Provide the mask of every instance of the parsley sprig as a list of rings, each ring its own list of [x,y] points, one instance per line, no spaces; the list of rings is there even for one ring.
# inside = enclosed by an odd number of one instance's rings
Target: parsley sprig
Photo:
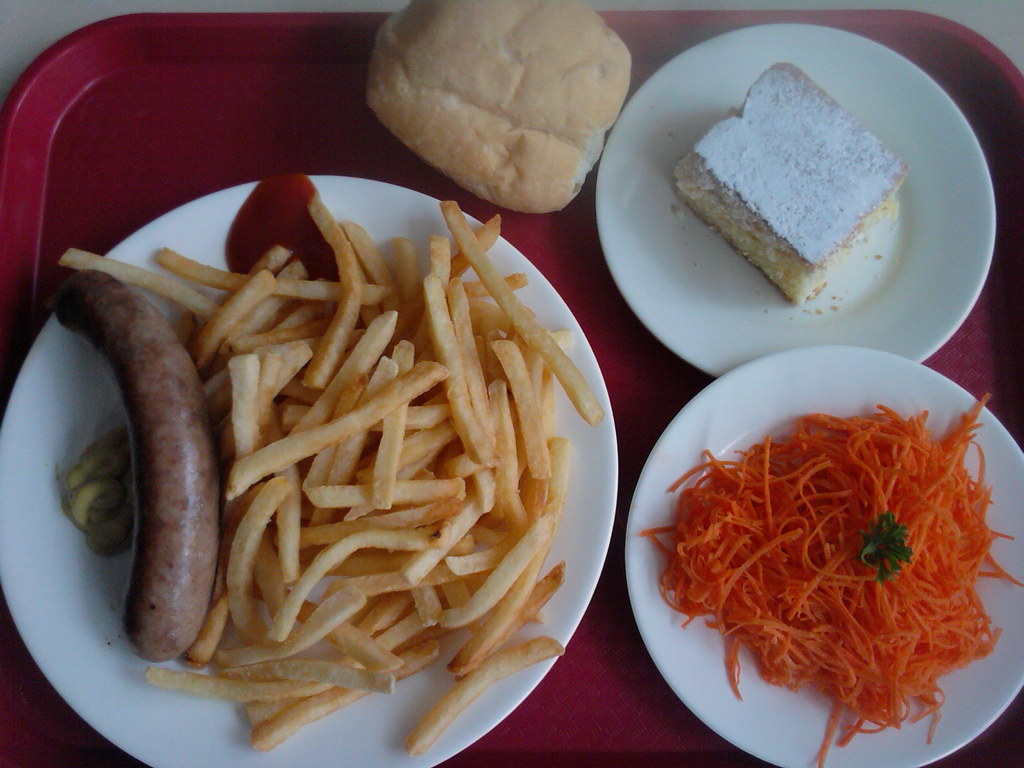
[[[897,522],[895,516],[890,512],[884,512],[875,518],[868,530],[862,531],[863,546],[860,553],[860,560],[870,567],[877,568],[876,581],[883,583],[895,577],[904,562],[910,562],[913,553],[910,547],[906,545],[907,531],[906,526]]]

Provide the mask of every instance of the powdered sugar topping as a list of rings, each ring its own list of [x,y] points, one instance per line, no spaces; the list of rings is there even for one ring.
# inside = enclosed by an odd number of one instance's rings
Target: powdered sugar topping
[[[881,204],[906,173],[906,165],[824,91],[792,64],[777,64],[763,73],[748,91],[741,115],[718,122],[694,147],[718,181],[735,192],[806,260],[816,264],[824,260],[854,232],[862,219]]]

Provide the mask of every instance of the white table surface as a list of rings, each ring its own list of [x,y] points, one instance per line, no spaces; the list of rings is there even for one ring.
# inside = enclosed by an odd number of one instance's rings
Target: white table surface
[[[31,62],[50,45],[76,29],[98,20],[127,13],[180,11],[269,12],[298,11],[393,10],[403,6],[404,0],[0,0],[0,100],[4,99],[17,78]],[[1024,71],[1024,0],[904,0],[900,2],[881,2],[875,0],[720,0],[716,2],[705,0],[590,0],[597,9],[750,9],[755,8],[846,9],[896,8],[924,11],[946,17],[978,32],[1003,50],[1020,70]]]

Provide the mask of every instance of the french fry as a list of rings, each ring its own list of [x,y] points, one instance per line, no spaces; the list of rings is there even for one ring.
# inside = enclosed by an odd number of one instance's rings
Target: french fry
[[[298,696],[306,696],[321,693],[330,688],[330,684],[304,681],[255,681],[237,680],[198,673],[153,666],[146,668],[146,678],[149,683],[164,689],[181,691],[198,696],[242,702],[284,698]]]
[[[209,377],[203,384],[203,391],[212,423],[218,422],[230,412],[231,404],[231,389],[229,381],[229,371],[225,367]]]
[[[311,462],[303,480],[303,488],[330,483],[336,477],[340,480],[350,476],[339,467],[345,459],[341,454],[354,453],[349,458],[354,466],[358,454],[362,451],[363,439],[361,434],[357,434],[336,445],[328,447],[318,453]],[[351,412],[359,403],[379,389],[382,370],[387,361],[382,357],[372,375],[361,372],[346,388],[339,393],[333,404],[333,418],[339,418]],[[302,431],[302,420],[292,430],[292,435]],[[369,390],[372,384],[373,391]]]
[[[506,595],[502,602],[508,602],[508,606],[500,606],[473,630],[481,657],[466,660],[466,667],[461,671],[450,664],[450,668],[456,675],[463,674],[476,663],[492,648],[499,647],[521,627],[535,618],[541,609],[563,582],[565,567],[564,562],[558,564],[541,580],[533,583],[550,548],[550,543],[539,552],[521,577],[524,593],[527,585],[534,584],[522,604],[517,598]],[[563,514],[568,490],[569,469],[571,458],[571,443],[563,438],[552,438],[551,445],[554,473],[544,514],[552,519],[556,533]],[[467,644],[470,651],[474,647],[472,638]],[[453,663],[461,658],[462,649]]]
[[[441,603],[434,586],[430,585],[423,585],[411,589],[416,609],[420,619],[426,628],[437,624],[443,609]]]
[[[440,477],[468,477],[488,468],[473,461],[467,454],[463,453],[444,461],[439,470]]]
[[[555,412],[554,379],[550,372],[545,369],[538,374],[540,380],[539,387],[539,395],[545,434],[550,438],[554,436],[555,432]]]
[[[501,219],[499,214],[495,214],[476,230],[476,236],[481,248],[485,251],[489,250],[497,241],[500,236],[501,228]],[[470,263],[460,251],[452,259],[451,277],[459,277],[470,267]]]
[[[373,477],[371,487],[371,503],[378,509],[391,509],[396,500],[397,477],[400,466],[401,455],[408,417],[408,404],[402,404],[382,419],[382,432],[373,466]]]
[[[278,329],[289,328],[302,325],[310,321],[329,317],[328,306],[309,302],[297,301],[286,305],[286,309],[279,314],[276,322],[272,327]],[[278,275],[278,286],[283,279]]]
[[[593,391],[574,363],[551,337],[550,332],[543,328],[507,284],[477,240],[464,216],[456,203],[448,201],[441,204],[442,213],[455,241],[488,291],[505,313],[519,335],[530,345],[536,347],[562,385],[578,413],[591,425],[596,425],[603,419],[604,410]]]
[[[266,636],[273,641],[283,641],[288,637],[303,602],[316,585],[333,569],[353,553],[362,548],[382,548],[392,550],[415,551],[425,549],[433,543],[433,532],[422,530],[404,530],[371,529],[352,534],[338,541],[320,553],[302,574],[275,615]]]
[[[395,309],[399,303],[399,297],[393,289],[394,285],[394,278],[383,256],[366,230],[356,222],[346,220],[339,223],[341,228],[354,251],[360,265],[371,282],[389,289],[388,294],[380,302],[386,310]]]
[[[264,536],[260,541],[253,564],[253,582],[258,591],[259,597],[271,613],[283,602],[286,594],[286,587],[280,566],[280,562],[268,535]]]
[[[272,295],[260,301],[231,331],[228,335],[226,346],[233,348],[234,340],[241,337],[246,337],[276,327],[278,317],[292,302],[285,298]],[[275,279],[304,278],[308,275],[302,262],[296,260],[289,263],[278,272],[270,271],[275,274]],[[287,257],[290,258],[290,252],[284,251]]]
[[[289,481],[290,488],[287,495],[280,503],[275,517],[277,534],[277,552],[281,576],[284,583],[291,584],[299,577],[299,556],[302,527],[302,504],[301,475],[296,465],[290,465],[279,473]]]
[[[389,650],[395,649],[424,632],[428,627],[420,613],[416,610],[395,623],[379,634],[376,639],[381,646]]]
[[[411,555],[404,564],[397,564],[395,568],[387,572],[374,573],[352,578],[346,579],[346,583],[361,590],[369,597],[394,592],[404,591],[411,589],[407,578],[403,574],[403,569],[408,565],[412,565],[417,557],[424,552]],[[442,561],[436,565],[423,577],[419,580],[415,586],[439,586],[447,582],[459,579]]]
[[[438,426],[449,419],[451,414],[450,407],[446,404],[412,405],[407,408],[405,428],[409,431],[416,431],[423,430]]]
[[[514,336],[515,331],[508,317],[500,307],[491,300],[469,298],[469,306],[471,319],[477,336],[481,338],[502,338]]]
[[[264,270],[249,278],[244,286],[230,296],[207,321],[197,334],[190,350],[198,369],[202,370],[208,367],[232,330],[253,307],[272,294],[276,284],[276,279],[271,272]]]
[[[228,291],[236,291],[246,283],[246,275],[213,267],[191,259],[169,248],[164,247],[157,250],[156,262],[168,271],[195,284]],[[254,269],[275,267],[270,270],[276,272],[290,257],[290,253],[284,249],[273,249],[254,265]]]
[[[476,541],[471,530],[453,544],[448,552],[448,556],[454,556],[458,557],[470,554],[475,551]],[[447,540],[451,540],[451,536],[446,533],[442,536]]]
[[[440,617],[440,625],[447,627],[464,626],[478,619],[498,602],[528,565],[538,551],[548,543],[553,533],[553,519],[549,516],[544,516],[533,523],[488,576],[484,583],[463,605],[445,610]]]
[[[407,403],[443,380],[448,374],[442,365],[425,361],[417,364],[409,373],[392,382],[366,404],[340,418],[323,425],[281,439],[235,462],[228,476],[227,499],[235,498],[263,476],[283,469],[349,437],[361,430],[367,429],[402,403]]]
[[[299,533],[299,546],[329,545],[349,534],[373,528],[395,529],[400,528],[412,528],[439,523],[455,514],[459,508],[458,499],[446,499],[433,503],[352,520],[313,526],[305,526]]]
[[[450,554],[444,560],[445,564],[458,576],[464,576],[494,569],[506,554],[508,547],[500,545],[462,555]]]
[[[438,586],[442,592],[449,607],[456,607],[461,605],[468,600],[471,594],[465,580],[458,580],[443,583]]]
[[[285,477],[275,477],[264,485],[250,504],[233,536],[226,579],[230,612],[233,622],[245,639],[250,642],[257,642],[261,639],[265,629],[258,615],[250,588],[257,549],[264,532],[272,516],[291,489],[291,485]]]
[[[500,379],[489,384],[489,396],[495,425],[497,450],[502,459],[494,468],[494,504],[496,511],[512,525],[521,530],[525,530],[527,523],[527,514],[518,490],[520,471],[516,435],[508,396],[506,383]]]
[[[341,285],[347,289],[338,304],[335,314],[320,340],[312,360],[303,379],[303,383],[314,388],[324,388],[339,367],[342,355],[348,345],[359,316],[364,282],[359,274],[355,261],[356,257],[349,239],[337,231],[337,225],[322,218],[318,223],[333,248]],[[315,207],[319,201],[318,197],[311,205]],[[328,230],[333,234],[327,235]]]
[[[493,529],[484,523],[488,521],[481,521],[471,528],[468,535],[473,537],[475,541],[485,546],[493,547],[503,543],[508,535],[505,531]]]
[[[384,593],[378,598],[372,607],[360,621],[357,626],[372,636],[377,634],[395,623],[413,607],[414,603],[410,592],[399,592]]]
[[[295,702],[269,718],[258,723],[252,732],[251,741],[253,747],[262,751],[268,751],[287,739],[303,726],[322,718],[365,696],[369,692],[335,688]],[[419,672],[436,659],[439,653],[439,647],[437,641],[428,641],[403,654],[403,665],[394,676],[399,680]]]
[[[524,573],[495,609],[485,619],[475,626],[469,638],[448,664],[448,670],[459,679],[480,665],[494,649],[499,648],[517,631],[528,622],[533,620],[547,602],[561,586],[564,580],[565,562],[559,562],[540,581],[532,582],[533,572]]]
[[[429,273],[443,284],[449,283],[451,275],[451,243],[448,238],[433,234],[428,241]]]
[[[551,473],[550,459],[541,408],[521,351],[516,343],[510,340],[495,340],[491,346],[506,375],[518,416],[529,472],[534,478],[549,478]]]
[[[564,577],[564,563],[558,564],[541,582],[537,579],[562,516],[566,499],[571,458],[571,445],[563,438],[552,438],[551,451],[553,475],[549,495],[543,513],[552,520],[553,534],[547,545],[541,547],[513,585],[489,614],[474,626],[468,639],[449,663],[448,669],[459,678],[479,665],[493,649],[499,647],[527,621],[531,620],[561,584]]]
[[[325,588],[325,594],[331,592],[345,584],[358,585],[350,578],[378,574],[396,570],[410,558],[409,552],[400,550],[393,551],[375,550],[367,550],[354,553],[349,556],[330,571],[330,576],[337,576],[342,578],[331,580]]]
[[[251,453],[258,447],[260,430],[258,391],[260,375],[260,361],[256,354],[234,355],[228,362],[227,369],[230,375],[231,407],[231,423],[234,439],[234,453],[237,458]]]
[[[329,638],[339,649],[345,657],[349,657],[366,669],[377,671],[393,670],[401,665],[401,659],[377,643],[370,633],[348,622],[343,622],[330,633]]]
[[[487,395],[487,386],[474,335],[468,300],[462,282],[458,277],[450,281],[446,294],[456,341],[462,361],[462,367],[472,409],[484,433],[482,437],[488,450],[493,452],[495,443],[495,429]]]
[[[236,290],[243,285],[246,279],[244,275],[226,270],[222,270],[193,260],[169,248],[163,247],[158,250],[156,256],[157,263],[171,273],[192,283],[212,288],[230,291]]]
[[[105,272],[124,282],[147,290],[174,301],[200,318],[205,320],[210,318],[220,309],[216,303],[201,293],[173,278],[149,270],[92,253],[72,248],[64,252],[59,261],[59,265],[78,270],[89,269]]]
[[[324,638],[340,624],[348,619],[365,604],[366,596],[362,591],[352,587],[344,587],[323,600],[298,630],[289,635],[287,639],[281,642],[271,642],[261,645],[244,645],[232,648],[218,650],[213,658],[223,667],[233,667],[290,657],[311,647]]]
[[[496,638],[495,647],[499,646],[505,642],[528,623],[539,620],[542,609],[564,582],[565,568],[565,562],[561,561],[551,568],[547,575],[536,583],[526,602],[513,623],[506,628],[502,635]]]
[[[323,424],[336,410],[337,400],[343,391],[351,387],[360,377],[369,373],[380,358],[392,338],[397,320],[397,313],[385,313],[377,317],[367,328],[366,331],[354,345],[351,352],[320,396],[313,404],[310,410],[293,431],[302,431]]]
[[[278,355],[283,360],[276,385],[275,396],[281,394],[284,387],[291,383],[311,358],[313,353],[309,344],[304,341],[296,341],[275,345],[269,345],[260,350],[258,354],[262,357],[268,354]]]
[[[406,480],[395,481],[392,495],[394,503],[422,505],[447,499],[460,499],[465,497],[465,482],[463,478]],[[307,497],[318,507],[329,508],[354,507],[373,503],[373,487],[364,485],[322,485],[305,489]],[[386,507],[375,507],[382,510]]]
[[[309,410],[309,406],[304,404],[293,402],[287,402],[281,405],[278,411],[279,419],[279,424],[283,432],[287,433],[292,431],[294,427],[298,424],[300,420]]]
[[[422,754],[434,743],[447,726],[490,686],[510,675],[529,666],[563,654],[564,647],[551,637],[541,636],[527,641],[522,644],[502,651],[491,657],[479,667],[456,683],[437,701],[406,739],[406,751],[413,755]]]
[[[265,347],[316,338],[320,337],[329,326],[330,320],[326,318],[318,317],[299,324],[294,325],[278,326],[265,332],[243,336],[234,336],[227,341],[233,353],[237,354],[256,351]]]
[[[280,279],[277,284],[274,295],[287,298],[319,302],[337,302],[343,299],[350,291],[339,281]],[[364,305],[379,305],[390,292],[389,288],[365,282],[361,287],[361,298]]]
[[[469,281],[464,284],[464,289],[468,299],[478,299],[485,298],[489,295],[485,286],[480,281]],[[513,273],[505,276],[504,280],[511,290],[518,290],[529,285],[528,277],[523,273]]]
[[[361,289],[365,279],[358,263],[356,254],[347,236],[317,193],[310,201],[308,208],[311,217],[327,243],[331,246],[334,253],[341,289],[346,293]]]
[[[303,379],[305,385],[315,388],[323,388],[331,379],[339,367],[342,356],[350,341],[358,319],[361,305],[361,287],[357,286],[340,302],[336,313],[325,329],[319,340],[316,351]]]
[[[485,511],[480,499],[476,494],[469,494],[460,511],[447,522],[446,540],[431,549],[422,551],[413,557],[401,570],[401,575],[407,587],[417,586],[445,557],[453,545],[465,535]]]
[[[449,419],[433,427],[425,428],[408,436],[403,443],[400,464],[400,477],[405,478],[410,477],[409,467],[414,467],[421,462],[439,454],[441,450],[457,438],[457,434]]]
[[[473,407],[467,380],[463,356],[458,342],[442,284],[438,277],[433,274],[424,279],[425,300],[431,335],[439,361],[445,366],[449,373],[445,385],[452,411],[452,420],[471,458],[484,465],[490,465],[493,461],[494,451],[493,442],[483,428]]]
[[[408,749],[419,754],[482,690],[508,674],[563,652],[558,641],[544,636],[506,648],[539,613],[564,580],[564,562],[542,574],[566,501],[571,453],[569,443],[555,434],[555,382],[561,385],[580,414],[593,424],[601,419],[600,404],[566,353],[574,340],[569,332],[543,329],[515,292],[528,283],[524,274],[500,275],[487,253],[501,234],[497,215],[474,231],[454,203],[441,204],[448,232],[429,237],[425,253],[407,238],[392,238],[388,260],[362,225],[335,216],[315,195],[308,212],[334,252],[338,280],[310,280],[302,263],[281,247],[272,249],[245,275],[212,268],[165,248],[156,257],[169,276],[109,264],[102,256],[68,256],[71,266],[98,263],[180,303],[197,326],[183,336],[201,374],[225,469],[222,540],[212,601],[201,632],[184,659],[204,675],[157,668],[147,673],[154,685],[244,703],[255,749],[269,750],[304,726],[365,696],[393,691],[396,682],[437,660],[441,637],[458,649],[447,666],[456,681],[408,736]],[[429,262],[425,275],[418,256]]]
[[[307,411],[315,404],[321,395],[320,391],[309,388],[304,385],[299,381],[293,379],[282,388],[281,393],[294,402],[308,406]]]
[[[314,697],[290,697],[280,699],[263,701],[245,702],[245,710],[246,716],[253,729],[258,725],[281,712],[291,705],[299,701],[307,700]],[[360,695],[367,695],[367,692],[356,692]]]
[[[287,680],[303,682],[324,683],[332,686],[384,693],[394,692],[395,676],[390,673],[363,669],[337,662],[314,659],[278,659],[230,669],[224,673],[228,679],[267,682],[278,680]]]
[[[555,522],[555,533],[560,524],[565,508],[571,471],[572,451],[572,445],[566,438],[554,437],[549,441],[549,449],[552,461],[552,477],[548,487],[548,492],[543,513],[552,516]]]
[[[470,479],[472,482],[474,489],[481,501],[481,506],[485,514],[489,513],[494,510],[495,498],[495,472],[491,469],[484,469],[472,475]]]
[[[275,245],[257,259],[249,269],[248,274],[253,275],[261,271],[266,270],[276,275],[291,259],[291,252],[287,249],[279,245]]]
[[[316,456],[304,481],[304,489],[318,485],[341,485],[349,482],[356,471],[357,465],[364,452],[369,436],[370,428],[363,428],[348,436],[341,442]],[[339,396],[335,410],[335,417],[342,416],[371,399],[386,385],[396,379],[399,373],[398,364],[389,357],[381,357],[362,391],[351,387]],[[398,403],[395,410],[405,407],[403,403]],[[321,522],[318,518],[310,520],[312,523]]]
[[[199,633],[185,654],[185,662],[191,666],[198,668],[205,667],[212,658],[219,644],[228,620],[229,610],[227,593],[225,592],[213,600],[205,618]]]

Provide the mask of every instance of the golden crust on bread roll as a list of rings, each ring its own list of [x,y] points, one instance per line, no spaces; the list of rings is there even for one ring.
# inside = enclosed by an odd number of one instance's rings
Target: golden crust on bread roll
[[[367,91],[367,102],[385,126],[411,150],[473,194],[506,208],[527,212],[547,212],[561,209],[574,198],[603,149],[604,136],[618,116],[629,87],[631,57],[624,43],[587,4],[573,0],[414,0],[405,9],[390,16],[378,32],[370,64]]]

